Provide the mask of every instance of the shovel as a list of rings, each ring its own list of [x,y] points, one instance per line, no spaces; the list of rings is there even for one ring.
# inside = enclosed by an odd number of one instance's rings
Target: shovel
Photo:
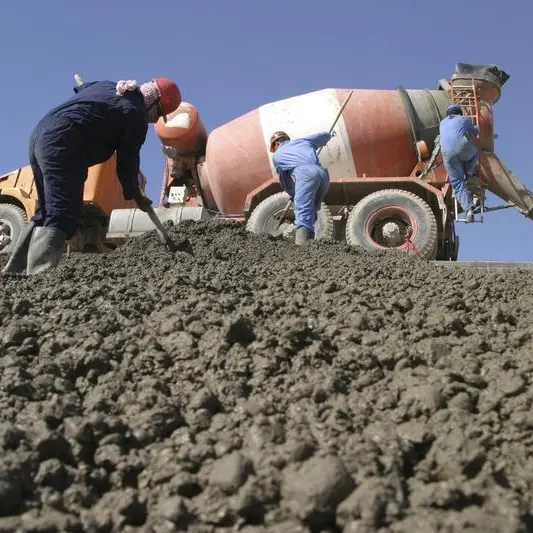
[[[159,236],[161,240],[166,246],[169,250],[173,252],[177,251],[179,247],[172,241],[168,232],[163,225],[155,212],[154,208],[151,205],[146,211],[146,212],[154,225]]]
[[[352,89],[344,101],[337,114],[333,123],[328,132],[331,134],[342,113],[353,93]],[[292,204],[290,199],[286,206],[279,219],[278,228],[279,229],[290,209]],[[322,145],[317,151],[317,156],[319,155],[323,147]]]

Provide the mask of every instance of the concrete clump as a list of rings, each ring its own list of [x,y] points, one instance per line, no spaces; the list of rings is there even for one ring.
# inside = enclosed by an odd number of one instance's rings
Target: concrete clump
[[[444,270],[396,253],[368,253],[336,243],[312,243],[304,248],[247,233],[237,224],[219,222],[185,223],[169,230],[176,239],[191,242],[192,254],[166,251],[153,233],[144,235],[107,255],[75,255],[64,259],[58,269],[30,279],[5,277],[0,298],[0,531],[143,532],[330,532],[529,531],[533,525],[529,496],[533,490],[531,454],[533,394],[529,386],[533,370],[531,352],[533,276],[519,271]]]

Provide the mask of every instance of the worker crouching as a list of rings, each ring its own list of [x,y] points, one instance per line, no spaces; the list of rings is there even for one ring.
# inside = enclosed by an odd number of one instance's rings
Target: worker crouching
[[[270,143],[270,151],[273,155],[274,166],[279,176],[281,188],[288,193],[294,203],[295,221],[296,230],[295,235],[295,244],[301,245],[314,238],[314,229],[320,207],[323,200],[328,192],[330,181],[328,170],[320,164],[316,152],[320,147],[325,146],[335,134],[324,132],[293,140],[283,131],[278,131],[271,136]]]
[[[460,104],[451,104],[447,110],[447,116],[440,122],[440,144],[443,157],[443,161],[450,183],[454,190],[456,197],[462,208],[466,213],[466,222],[474,222],[474,212],[473,195],[467,183],[475,173],[479,157],[479,152],[472,139],[479,133],[479,128],[473,124],[470,118],[462,116],[463,112]]]
[[[115,82],[109,81],[100,81],[81,84],[74,89],[75,96],[49,112],[37,125],[30,138],[29,155],[39,202],[39,208],[20,237],[3,272],[33,275],[57,266],[63,253],[65,242],[73,237],[82,220],[84,183],[87,178],[89,167],[106,161],[116,152],[116,171],[126,200],[134,200],[143,212],[151,206],[151,201],[142,193],[139,182],[140,150],[145,141],[149,123],[153,123],[175,110],[181,104],[181,94],[175,83],[165,78],[159,78],[140,85],[132,80]]]

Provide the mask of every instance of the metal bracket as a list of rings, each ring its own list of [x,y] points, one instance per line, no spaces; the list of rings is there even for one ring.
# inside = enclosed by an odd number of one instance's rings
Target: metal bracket
[[[484,219],[484,215],[488,210],[484,205],[484,198],[480,198],[480,211],[474,214],[476,215],[480,215],[480,219],[476,220],[476,218],[471,222],[467,222],[466,218],[459,218],[459,204],[456,197],[455,193],[453,190],[454,210],[454,222],[471,223],[483,223]]]
[[[489,207],[485,207],[484,211],[487,212],[491,212],[509,208],[514,207],[515,207],[514,204],[508,203],[509,204],[504,204],[497,206]]]

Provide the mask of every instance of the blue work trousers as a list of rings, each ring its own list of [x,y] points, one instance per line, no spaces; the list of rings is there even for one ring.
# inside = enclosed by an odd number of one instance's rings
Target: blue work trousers
[[[295,212],[295,221],[296,227],[304,227],[313,232],[321,204],[325,197],[328,191],[330,182],[328,170],[319,165],[311,164],[296,167],[293,173],[295,184],[294,206]]]
[[[48,128],[44,125],[35,129],[30,140],[29,155],[30,164],[33,172],[39,203],[39,207],[32,220],[39,226],[52,227],[65,233],[67,240],[73,237],[81,222],[83,209],[83,192],[88,170],[86,163],[81,140],[78,135],[69,125],[56,122]]]
[[[467,180],[474,174],[479,157],[479,153],[476,147],[469,142],[465,142],[456,149],[443,154],[443,158],[444,166],[448,175],[450,183],[455,193],[457,199],[464,211],[467,211],[473,207],[472,194],[467,185]]]

